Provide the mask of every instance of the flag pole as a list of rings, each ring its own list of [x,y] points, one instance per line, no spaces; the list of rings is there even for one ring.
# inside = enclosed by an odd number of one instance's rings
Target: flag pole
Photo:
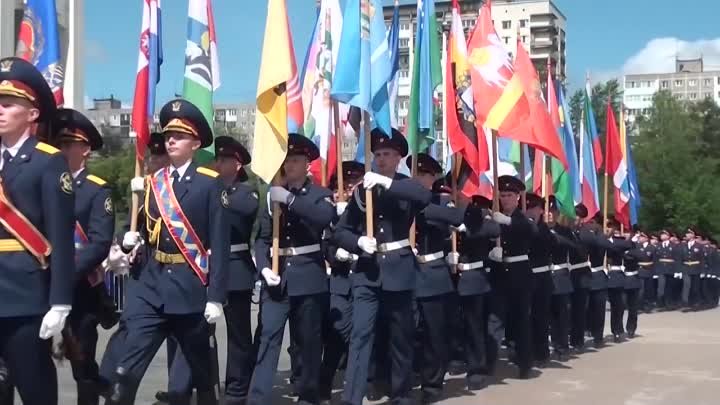
[[[322,158],[321,159],[321,183],[322,187],[327,187],[328,182],[327,181],[327,160]]]
[[[498,158],[497,131],[492,129],[491,134],[491,147],[492,151],[493,171],[493,211],[500,212],[499,197],[499,189]]]
[[[520,147],[520,172],[521,180],[525,185],[526,181],[526,163],[524,158],[525,156],[525,150],[526,146],[523,142],[519,143]],[[527,192],[526,187],[521,193],[520,198],[521,196],[521,209],[526,212],[527,206],[527,201],[526,196]]]
[[[130,232],[135,232],[137,231],[139,203],[139,197],[138,193],[133,192],[131,196],[130,222]],[[143,177],[143,168],[139,156],[136,155],[134,173],[134,177]]]
[[[547,222],[548,218],[549,206],[550,205],[549,201],[549,197],[547,179],[547,166],[548,158],[547,154],[543,154],[542,171],[541,175],[542,175],[541,181],[542,195],[545,200],[545,207],[544,211],[545,221]],[[557,218],[554,219],[557,221]]]
[[[371,148],[371,139],[370,116],[367,111],[363,111],[364,141],[365,171],[368,173],[372,171],[371,162],[372,153]],[[374,238],[374,227],[373,198],[372,189],[366,189],[365,192],[366,216],[366,236],[370,238]]]
[[[271,249],[272,269],[273,273],[277,275],[279,274],[279,242],[280,220],[281,211],[279,202],[272,202],[272,245]],[[279,185],[280,181],[280,171],[279,169],[272,181],[272,185]]]
[[[335,130],[336,152],[336,172],[338,195],[338,201],[345,202],[343,173],[342,166],[342,152],[344,133],[341,129],[341,124],[339,116],[339,105],[337,101],[333,101],[332,104]]]

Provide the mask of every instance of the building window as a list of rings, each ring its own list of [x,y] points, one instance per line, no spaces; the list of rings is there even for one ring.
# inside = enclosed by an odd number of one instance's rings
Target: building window
[[[669,82],[668,80],[665,80],[661,81],[661,88],[663,89],[667,89],[669,86]]]
[[[689,99],[694,100],[698,99],[697,98],[697,93],[690,93],[689,95]]]
[[[399,47],[401,48],[405,48],[409,47],[409,39],[407,38],[403,38],[399,39]]]
[[[519,22],[521,28],[523,28],[527,27],[528,23],[528,20],[526,19],[521,19]]]
[[[400,25],[400,29],[401,31],[405,31],[409,30],[410,25],[408,24],[410,23],[401,23]]]
[[[509,44],[510,37],[506,36],[504,37],[503,37],[505,44]]]
[[[683,80],[677,79],[679,80],[675,80],[674,83],[675,87],[679,87],[683,86],[684,82]]]
[[[684,98],[684,94],[676,94],[675,97],[679,100],[683,100]]]
[[[469,19],[464,19],[466,20],[462,20],[462,25],[464,29],[468,29],[473,27],[475,22],[475,20]]]
[[[521,36],[522,43],[527,43],[527,37],[528,36],[525,35]]]
[[[504,20],[506,21],[502,21],[502,28],[505,29],[511,29],[512,25],[510,20]]]
[[[635,88],[636,83],[633,81],[629,81],[626,83],[626,87],[629,88]]]
[[[400,70],[399,71],[399,78],[408,78],[409,76],[409,71],[406,69],[402,69]]]
[[[643,87],[652,87],[652,82],[650,81],[647,81],[643,82]]]
[[[693,79],[691,79],[688,81],[688,85],[691,86],[697,86],[697,80]]]
[[[706,92],[705,94],[704,92],[704,97],[705,99],[709,99],[712,98],[712,93],[708,92]]]
[[[712,79],[704,79],[704,86],[711,86],[712,84]]]

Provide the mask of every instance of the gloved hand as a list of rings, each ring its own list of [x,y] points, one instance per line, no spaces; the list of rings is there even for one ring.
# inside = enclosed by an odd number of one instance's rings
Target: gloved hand
[[[504,225],[510,225],[511,223],[511,217],[508,216],[500,212],[493,212],[492,217],[493,221],[494,221],[499,224]]]
[[[223,312],[222,305],[218,303],[214,302],[207,302],[204,313],[204,316],[208,324],[214,324],[223,316]]]
[[[271,201],[280,203],[285,204],[289,204],[292,194],[287,190],[283,187],[277,186],[271,186],[269,192]]]
[[[365,252],[372,255],[377,251],[377,242],[375,238],[370,238],[366,236],[361,236],[357,243],[359,248]]]
[[[272,287],[277,286],[279,285],[281,281],[281,277],[277,274],[274,273],[271,269],[267,268],[263,268],[261,272],[261,274],[265,280],[268,286]]]
[[[393,180],[391,178],[372,172],[367,172],[364,176],[363,181],[363,185],[365,189],[370,189],[377,185],[379,185],[386,189],[389,189],[391,185]]]
[[[450,252],[446,257],[446,261],[449,265],[454,266],[458,264],[459,260],[459,253],[455,252]]]
[[[39,333],[39,338],[46,340],[54,336],[60,335],[65,324],[66,319],[70,312],[72,306],[64,305],[53,305],[43,318],[42,321]]]
[[[494,247],[489,253],[489,258],[494,261],[498,262],[502,262],[503,256],[503,249],[500,247]]]
[[[338,248],[335,254],[335,258],[340,261],[343,262],[351,261],[352,257],[351,253],[342,248]]]
[[[142,177],[135,177],[133,178],[132,178],[130,183],[131,191],[134,192],[143,192],[145,188],[145,179]]]
[[[341,216],[344,212],[347,207],[347,202],[337,202],[336,207],[336,211],[338,216]]]
[[[122,245],[126,250],[130,250],[134,249],[137,245],[141,244],[142,240],[139,232],[135,232],[129,231],[124,234]]]
[[[128,273],[129,265],[129,260],[128,255],[122,252],[119,246],[114,244],[111,247],[109,254],[107,258],[107,270],[111,271],[119,275],[123,275]]]
[[[467,231],[467,229],[464,223],[457,227],[451,226],[451,229],[459,233],[466,233]]]

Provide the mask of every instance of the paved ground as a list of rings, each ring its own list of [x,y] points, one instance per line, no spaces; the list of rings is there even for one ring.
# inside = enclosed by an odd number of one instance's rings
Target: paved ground
[[[465,391],[463,377],[451,377],[446,384],[446,398],[441,405],[468,405],[472,404],[507,405],[547,404],[560,405],[672,405],[680,404],[703,405],[716,405],[720,403],[720,310],[695,313],[659,313],[641,316],[639,330],[640,335],[635,340],[616,345],[611,345],[599,351],[587,353],[564,364],[554,363],[551,367],[537,372],[535,378],[523,381],[514,379],[513,369],[506,366],[499,371],[500,378],[484,390],[475,392]],[[137,404],[153,404],[155,391],[165,386],[167,377],[165,350],[163,346],[149,369],[138,396]],[[68,363],[59,368],[61,387],[61,405],[75,404],[75,389]],[[284,405],[294,403],[293,399],[286,397],[289,388],[284,382],[289,366],[288,356],[284,351],[278,373],[277,400],[272,405]],[[225,366],[225,326],[218,326],[218,335],[221,351],[221,371]],[[99,347],[103,347],[109,333],[103,333]]]

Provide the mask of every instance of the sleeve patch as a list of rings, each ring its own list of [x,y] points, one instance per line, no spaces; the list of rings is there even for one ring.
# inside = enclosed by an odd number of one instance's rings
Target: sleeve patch
[[[73,192],[72,179],[71,175],[67,172],[63,172],[60,176],[59,183],[60,183],[60,187],[63,192],[67,194],[72,194]]]
[[[105,212],[109,215],[113,215],[114,210],[112,201],[110,197],[107,197],[104,202],[104,206]]]

